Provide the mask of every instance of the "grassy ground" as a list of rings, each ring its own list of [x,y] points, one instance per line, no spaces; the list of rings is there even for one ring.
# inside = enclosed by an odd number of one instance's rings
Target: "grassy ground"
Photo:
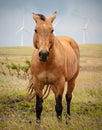
[[[0,74],[0,130],[54,130],[56,129],[61,130],[101,130],[102,128],[102,45],[99,44],[95,45],[89,44],[87,45],[80,45],[81,56],[80,73],[76,82],[76,87],[73,93],[73,97],[71,105],[71,120],[70,120],[68,125],[66,125],[65,120],[66,108],[65,95],[63,98],[63,105],[64,111],[63,109],[62,123],[58,123],[56,118],[55,115],[56,115],[55,110],[55,103],[54,96],[51,92],[49,96],[43,103],[44,109],[42,113],[42,120],[40,125],[36,124],[35,119],[35,101],[27,102],[25,99],[27,95],[26,86],[27,88],[28,80],[20,79],[14,76],[4,75]],[[5,61],[8,57],[9,61],[22,63],[25,59],[30,59],[32,54],[33,49],[29,47],[19,48],[0,48],[0,61]]]

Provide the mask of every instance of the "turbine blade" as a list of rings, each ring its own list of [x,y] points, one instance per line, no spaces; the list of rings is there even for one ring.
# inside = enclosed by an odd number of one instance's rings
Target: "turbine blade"
[[[23,17],[22,25],[24,28],[24,15]]]
[[[86,29],[87,29],[89,22],[89,18],[87,22],[84,27]]]
[[[16,33],[18,33],[22,31],[23,29],[24,31],[24,26],[23,26],[19,29],[18,29]]]
[[[53,27],[55,28],[59,22],[60,21],[58,21],[54,23]]]
[[[88,23],[86,23],[84,27],[86,30],[88,26]]]

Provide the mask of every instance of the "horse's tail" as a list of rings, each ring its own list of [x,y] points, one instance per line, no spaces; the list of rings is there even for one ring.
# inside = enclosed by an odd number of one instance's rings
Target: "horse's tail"
[[[27,89],[28,95],[27,100],[30,101],[33,99],[34,99],[35,95],[34,87],[32,81],[30,79]]]
[[[50,92],[50,85],[47,85],[47,86],[42,97],[44,99],[46,99],[48,96]],[[46,95],[46,93],[47,93],[47,94]]]
[[[27,100],[30,101],[35,98],[35,94],[36,96],[35,92],[34,87],[32,80],[32,76],[31,79],[30,78],[29,83],[27,89],[29,95],[28,96]],[[42,97],[44,99],[46,99],[48,96],[50,92],[50,85],[47,85],[43,87],[46,87],[44,90]]]

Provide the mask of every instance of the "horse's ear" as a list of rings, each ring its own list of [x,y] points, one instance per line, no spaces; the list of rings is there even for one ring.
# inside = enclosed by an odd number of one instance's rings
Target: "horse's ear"
[[[54,12],[50,18],[49,18],[52,23],[56,17],[57,12]]]
[[[32,13],[32,16],[35,22],[37,23],[38,19],[39,19],[35,13]]]

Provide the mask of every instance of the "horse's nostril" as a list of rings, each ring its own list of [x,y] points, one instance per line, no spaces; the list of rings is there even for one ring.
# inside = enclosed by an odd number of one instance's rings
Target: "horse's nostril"
[[[40,50],[39,55],[41,58],[42,53]]]
[[[46,55],[49,56],[49,52],[47,50]]]

